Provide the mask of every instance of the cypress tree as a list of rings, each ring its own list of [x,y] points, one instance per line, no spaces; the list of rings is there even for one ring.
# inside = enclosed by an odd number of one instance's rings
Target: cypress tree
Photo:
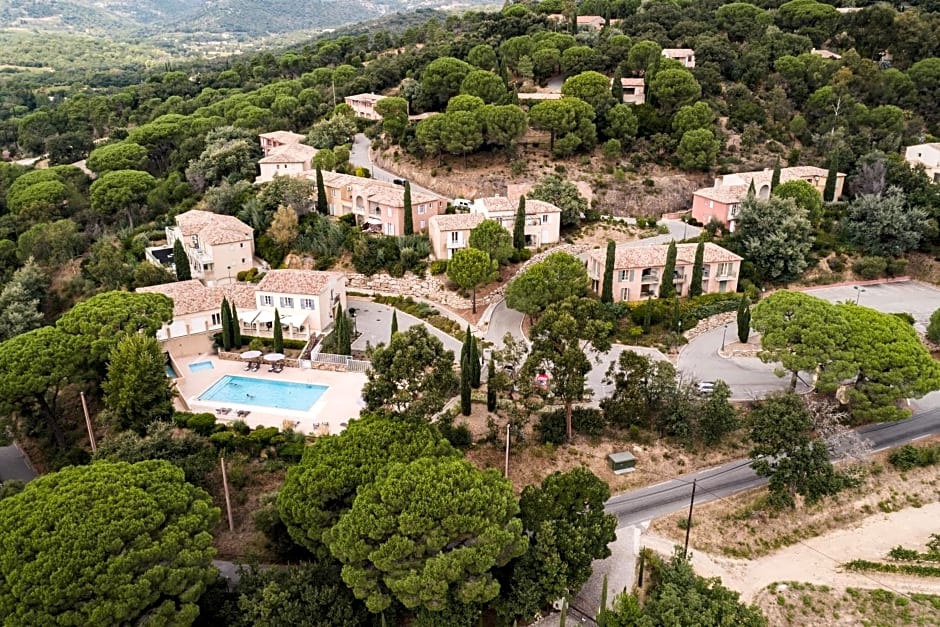
[[[689,296],[692,297],[700,296],[702,293],[703,269],[704,261],[704,241],[700,239],[696,248],[689,289]]]
[[[190,280],[192,278],[191,269],[188,258],[181,240],[177,239],[174,244],[173,249],[173,255],[177,279],[180,281]]]
[[[835,158],[830,159],[830,165],[825,184],[823,195],[823,200],[827,202],[832,202],[834,199],[837,181],[837,167]]]
[[[471,386],[475,389],[479,388],[481,384],[481,371],[482,367],[478,344],[472,334],[469,339],[470,381]]]
[[[613,303],[613,278],[616,250],[616,245],[613,240],[609,240],[607,245],[606,256],[603,278],[601,298],[601,302],[606,303]]]
[[[623,94],[622,75],[619,64],[615,71],[611,87],[611,93],[616,103],[620,105],[623,101]]]
[[[524,196],[520,196],[519,203],[514,223],[513,232],[513,245],[516,250],[523,250],[525,247],[525,218],[526,204]]]
[[[471,404],[470,367],[469,360],[464,360],[461,365],[460,386],[460,393],[461,411],[464,416],[469,416],[471,412]]]
[[[780,163],[779,157],[777,157],[774,165],[771,182],[771,192],[779,185],[780,181],[781,172]]]
[[[465,332],[465,337],[464,342],[461,348],[460,361],[462,369],[464,364],[468,362],[470,354],[470,340],[472,336],[469,323]]]
[[[746,295],[742,295],[737,312],[737,322],[738,338],[741,343],[747,343],[749,337],[751,316],[749,299]]]
[[[407,179],[404,183],[404,235],[414,235],[414,229],[412,207],[410,183]]]
[[[326,215],[329,213],[329,209],[322,172],[319,164],[316,168],[317,203],[317,209],[319,213]]]
[[[232,346],[231,317],[231,311],[227,299],[223,298],[220,315],[221,319],[222,329],[221,335],[222,339],[222,346],[225,351],[229,351]]]
[[[398,332],[399,327],[398,326],[397,314],[397,310],[393,308],[393,313],[391,323],[391,335],[394,336],[394,334]]]
[[[278,309],[276,307],[274,315],[274,327],[273,332],[274,352],[279,353],[283,353],[284,348],[283,337],[283,331],[281,327],[281,322]]]
[[[335,324],[334,333],[336,352],[341,355],[351,355],[351,328],[348,316],[344,312],[341,305],[338,304],[335,311]]]
[[[659,289],[659,298],[672,298],[676,293],[674,281],[674,276],[676,267],[677,249],[675,240],[672,240],[669,245]]]
[[[231,311],[231,318],[230,322],[232,330],[232,344],[233,348],[238,348],[242,346],[242,339],[241,335],[240,322],[238,318],[236,306],[233,300],[230,307]]]
[[[497,396],[496,391],[493,385],[495,381],[495,366],[493,356],[491,354],[488,366],[487,391],[487,407],[488,411],[493,412],[496,410],[497,402]]]
[[[652,300],[652,293],[648,297],[646,305],[644,312],[644,318],[642,327],[644,332],[648,334],[651,328]]]

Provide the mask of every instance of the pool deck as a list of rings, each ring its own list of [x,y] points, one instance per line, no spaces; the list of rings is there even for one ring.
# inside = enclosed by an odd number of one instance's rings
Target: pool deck
[[[213,413],[221,423],[241,420],[253,428],[258,426],[283,428],[292,428],[296,431],[311,434],[323,435],[341,432],[344,428],[343,424],[357,417],[362,408],[360,404],[362,389],[367,379],[366,374],[295,368],[284,368],[281,373],[268,373],[269,364],[264,363],[258,372],[244,372],[245,361],[220,360],[212,354],[189,357],[179,366],[186,371],[176,382],[181,398],[176,400],[180,409],[185,411]],[[329,387],[309,411],[299,411],[270,408],[226,402],[201,401],[197,398],[224,375],[230,375],[276,381],[323,385]],[[213,369],[196,372],[188,372],[188,364],[201,361],[212,361]],[[229,407],[231,412],[225,415],[216,414],[216,408]],[[237,410],[246,410],[250,412],[246,417],[238,418]]]

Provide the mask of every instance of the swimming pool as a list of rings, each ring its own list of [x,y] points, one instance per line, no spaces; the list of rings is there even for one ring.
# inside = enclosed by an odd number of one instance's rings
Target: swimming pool
[[[234,403],[264,407],[300,411],[309,410],[329,388],[322,385],[287,382],[230,375],[225,375],[198,397],[199,401],[211,401],[225,403]]]
[[[202,362],[198,362],[190,363],[188,367],[191,372],[200,372],[214,369],[214,364],[210,361],[204,361]]]

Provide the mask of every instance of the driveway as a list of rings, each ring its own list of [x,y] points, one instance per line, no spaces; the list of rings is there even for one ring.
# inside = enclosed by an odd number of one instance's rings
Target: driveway
[[[353,350],[366,350],[367,344],[374,347],[380,343],[386,344],[390,341],[391,329],[392,307],[376,303],[370,300],[352,297],[348,297],[348,307],[356,309],[356,327],[361,334],[352,345]],[[455,352],[455,359],[459,359],[462,343],[452,336],[401,310],[397,310],[397,318],[400,332],[418,324],[425,325],[431,334],[441,340],[445,348]]]
[[[506,333],[510,333],[514,338],[527,344],[527,340],[522,333],[521,326],[525,315],[515,310],[509,308],[506,304],[505,300],[502,300],[495,304],[484,338],[485,341],[492,343],[494,349],[499,350],[503,345],[502,340]]]
[[[350,153],[350,163],[357,167],[362,167],[368,169],[372,174],[372,178],[379,181],[392,182],[396,179],[402,178],[400,175],[380,167],[372,162],[370,151],[371,142],[364,134],[360,133],[355,135],[352,147]],[[412,182],[411,187],[413,191],[441,196],[441,195],[418,185]]]
[[[666,244],[673,240],[679,242],[684,240],[698,237],[702,230],[700,227],[690,225],[680,220],[673,220],[663,219],[657,224],[664,225],[669,229],[669,233],[620,244],[625,247],[637,247]]]

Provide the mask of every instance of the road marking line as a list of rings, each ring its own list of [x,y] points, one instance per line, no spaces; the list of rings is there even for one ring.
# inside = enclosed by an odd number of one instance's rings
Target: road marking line
[[[927,435],[929,434],[925,434],[911,439],[910,441],[915,441],[923,439],[929,436]]]

